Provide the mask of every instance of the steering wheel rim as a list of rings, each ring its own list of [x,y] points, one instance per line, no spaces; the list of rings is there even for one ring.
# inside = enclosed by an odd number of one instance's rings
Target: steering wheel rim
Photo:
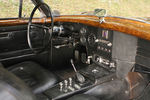
[[[37,54],[40,53],[44,52],[48,47],[50,45],[52,37],[54,23],[51,9],[50,8],[46,3],[42,3],[34,7],[34,9],[33,9],[29,18],[28,25],[27,36],[27,40],[29,47],[33,52]],[[45,46],[44,45],[42,49],[37,51],[38,50],[34,49],[31,41],[31,32],[30,34],[31,30],[31,26],[39,27],[40,28],[47,29],[49,34],[49,38],[47,43]],[[47,7],[50,14],[51,22],[51,29],[49,25],[49,27],[45,26],[41,26],[37,24],[32,24],[32,20],[35,13],[38,8],[42,6],[46,6]],[[44,37],[47,35],[45,33],[45,36]],[[44,40],[46,38],[42,39]]]

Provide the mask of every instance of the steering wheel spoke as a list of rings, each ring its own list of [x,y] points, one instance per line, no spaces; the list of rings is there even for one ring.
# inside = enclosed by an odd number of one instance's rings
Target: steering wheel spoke
[[[30,27],[33,27],[31,26],[35,27],[45,29],[49,30],[50,28],[46,26],[37,24],[30,24]]]
[[[27,38],[28,44],[30,48],[33,52],[37,54],[38,53],[44,52],[48,47],[49,49],[49,45],[51,44],[52,35],[53,31],[53,25],[54,23],[52,14],[51,10],[47,4],[43,3],[42,3],[38,5],[33,9],[33,11],[31,13],[28,24]],[[51,18],[51,25],[49,26],[39,24],[33,23],[32,22],[33,17],[37,9],[41,7],[42,6],[48,7],[47,8],[49,12],[49,16],[47,16]],[[40,28],[44,30],[42,33],[43,35],[44,33],[43,38],[41,41],[42,42],[42,46],[41,44],[42,50],[41,48],[35,49],[37,47],[33,46],[33,42],[32,44],[33,41],[30,39],[32,39],[31,37],[31,33],[33,28]]]

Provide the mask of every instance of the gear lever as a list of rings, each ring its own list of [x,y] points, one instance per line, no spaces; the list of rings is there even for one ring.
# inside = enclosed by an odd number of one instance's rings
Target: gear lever
[[[80,83],[84,83],[85,81],[85,79],[83,75],[82,75],[77,71],[72,58],[71,60],[70,60],[70,61],[74,70],[76,74],[77,79]]]

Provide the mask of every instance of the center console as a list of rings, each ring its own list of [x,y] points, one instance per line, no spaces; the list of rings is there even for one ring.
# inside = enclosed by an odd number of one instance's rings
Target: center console
[[[83,60],[85,65],[86,66],[82,66],[82,67],[78,72],[76,69],[74,65],[75,64],[72,64],[74,71],[75,69],[76,75],[73,76],[60,82],[51,88],[45,91],[44,94],[46,94],[49,98],[53,100],[64,99],[69,97],[77,93],[82,93],[86,91],[99,84],[103,83],[107,81],[111,81],[115,75],[116,66],[114,61],[112,60],[112,56],[113,38],[113,31],[102,29],[95,29],[90,27],[85,28],[81,28],[80,34],[81,33],[83,39],[80,39],[81,44],[87,47],[87,58],[86,57],[80,57],[82,58],[86,58],[86,59]],[[89,31],[86,29],[90,29]],[[83,34],[84,33],[86,34]]]
[[[91,65],[84,67],[86,68],[80,69],[80,73],[84,76],[85,80],[84,82],[79,82],[76,76],[77,75],[75,75],[64,80],[60,82],[51,88],[45,91],[44,94],[50,98],[50,99],[55,100],[60,100],[64,99],[63,100],[69,97],[70,97],[75,94],[79,93],[83,93],[87,91],[92,88],[98,84],[101,84],[111,80],[114,78],[114,74],[111,74],[111,72],[95,64],[91,64]]]
[[[46,91],[45,91],[44,95],[45,94],[53,100],[64,99],[78,92],[83,92],[92,87],[93,87],[94,81],[89,79],[88,77],[85,77],[85,82],[82,83],[77,80],[76,77],[77,76],[72,76],[74,77],[71,77],[67,79],[60,82],[51,88]]]
[[[75,75],[64,80],[60,82],[51,88],[45,91],[44,94],[50,98],[50,99],[55,100],[60,100],[64,99],[63,100],[75,94],[79,93],[83,93],[87,91],[92,88],[98,84],[99,84],[112,80],[114,76],[112,73],[112,75],[110,74],[111,72],[106,69],[102,67],[99,67],[99,65],[92,63],[94,64],[89,65],[84,68],[79,70],[79,73],[83,76],[85,80],[83,82],[78,80],[77,75]]]

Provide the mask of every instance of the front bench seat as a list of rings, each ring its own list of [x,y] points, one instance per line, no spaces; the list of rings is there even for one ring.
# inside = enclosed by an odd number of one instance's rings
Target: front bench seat
[[[28,88],[26,84],[21,80],[13,74],[9,72],[0,65],[0,100],[37,100],[37,99],[30,89],[31,88]]]
[[[24,62],[23,62],[12,66],[8,68],[9,71],[13,73],[21,79],[32,89],[33,93],[35,93],[36,94],[41,93],[54,85],[57,81],[57,77],[51,72],[50,72],[47,70],[43,68],[38,64],[34,62],[28,61]]]
[[[101,100],[93,96],[85,94],[78,94],[76,95],[75,95],[71,97],[68,99],[66,100]]]

